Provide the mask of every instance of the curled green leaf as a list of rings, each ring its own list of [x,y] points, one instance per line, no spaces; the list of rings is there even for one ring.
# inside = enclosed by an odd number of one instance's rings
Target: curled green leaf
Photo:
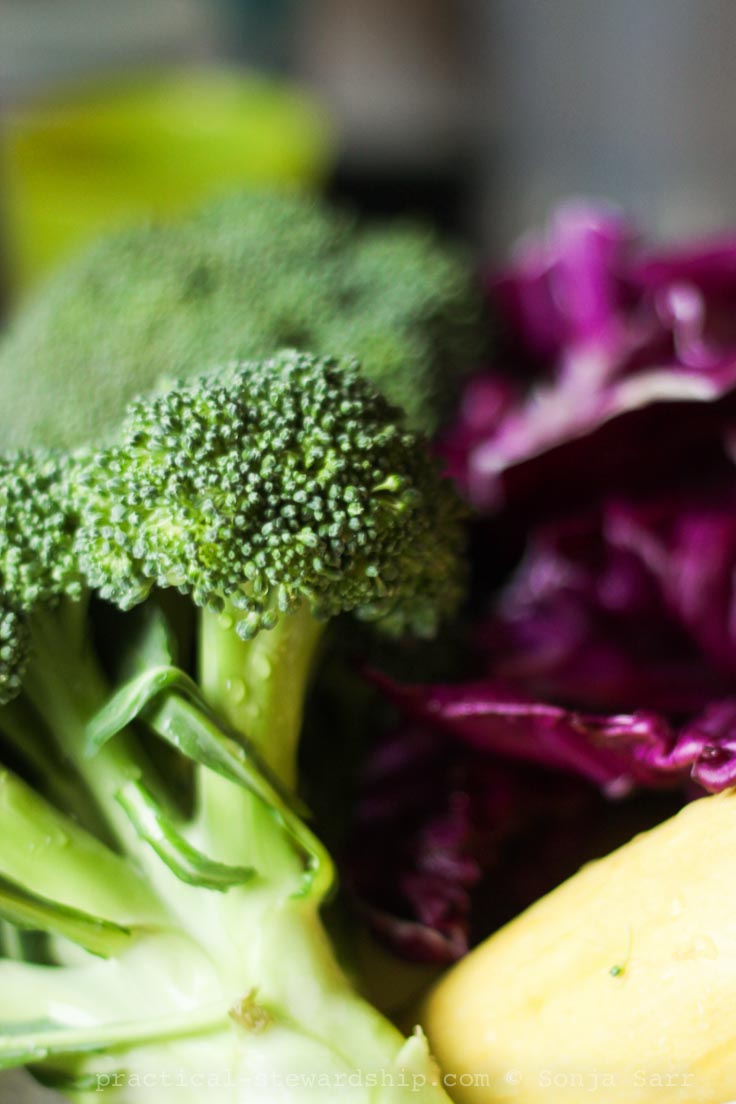
[[[274,818],[291,838],[305,858],[304,877],[296,896],[324,899],[334,884],[334,866],[326,848],[307,827],[295,810],[296,800],[286,793],[253,747],[239,736],[231,735],[205,702],[197,685],[179,668],[168,666],[153,667],[122,686],[90,722],[87,729],[88,750],[91,756],[137,718],[144,720],[151,730],[189,759],[253,793],[268,809]]]
[[[211,859],[192,846],[179,832],[171,819],[143,784],[132,780],[115,797],[125,811],[141,838],[145,840],[178,878],[187,884],[222,891],[249,881],[257,874],[252,867],[226,865]]]
[[[105,957],[116,955],[133,941],[140,932],[92,915],[37,895],[7,878],[0,876],[0,917],[21,928],[33,931],[44,931],[64,937],[80,945],[93,954]]]

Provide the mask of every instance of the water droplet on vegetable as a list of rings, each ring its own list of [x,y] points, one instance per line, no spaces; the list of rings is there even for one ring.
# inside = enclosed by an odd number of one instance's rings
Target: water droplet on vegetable
[[[227,679],[226,686],[227,692],[232,702],[239,705],[245,698],[246,692],[245,682],[240,678]]]

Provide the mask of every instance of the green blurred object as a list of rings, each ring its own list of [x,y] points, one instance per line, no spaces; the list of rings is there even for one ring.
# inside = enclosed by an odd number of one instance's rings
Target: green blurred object
[[[0,438],[5,448],[39,444],[63,448],[102,440],[116,429],[129,399],[153,389],[163,377],[191,378],[235,360],[261,359],[286,346],[325,355],[358,356],[378,389],[406,411],[412,426],[432,432],[449,409],[461,376],[476,363],[482,344],[481,305],[471,264],[428,229],[394,222],[386,226],[363,223],[307,194],[249,188],[208,203],[186,217],[145,225],[104,237],[61,268],[16,312],[0,342]]]
[[[72,251],[104,232],[179,212],[211,195],[244,184],[276,186],[313,185],[325,175],[331,159],[332,141],[328,119],[306,93],[271,78],[206,68],[130,75],[63,91],[10,117],[6,130],[6,213],[8,217],[13,291],[24,291]]]

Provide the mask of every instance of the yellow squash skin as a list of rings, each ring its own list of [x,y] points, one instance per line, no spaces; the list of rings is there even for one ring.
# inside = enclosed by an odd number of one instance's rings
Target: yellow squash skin
[[[696,800],[676,816],[580,872],[496,934],[451,970],[428,996],[419,1017],[446,1076],[448,1091],[462,1104],[595,1102],[721,1104],[736,1101],[736,792]]]

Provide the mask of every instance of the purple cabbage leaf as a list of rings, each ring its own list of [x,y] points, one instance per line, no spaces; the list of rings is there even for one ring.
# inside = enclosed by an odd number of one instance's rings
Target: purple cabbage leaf
[[[614,210],[581,202],[562,206],[554,215],[546,234],[522,240],[506,269],[488,280],[488,294],[503,336],[492,364],[469,382],[455,422],[440,445],[449,469],[476,508],[491,512],[517,500],[547,501],[552,487],[552,503],[577,491],[581,500],[607,485],[622,490],[634,479],[642,480],[642,459],[650,459],[648,478],[672,479],[677,467],[692,475],[692,450],[696,441],[704,451],[698,466],[723,465],[734,403],[730,402],[736,379],[736,236],[667,252],[648,250],[640,244],[632,227]]]

